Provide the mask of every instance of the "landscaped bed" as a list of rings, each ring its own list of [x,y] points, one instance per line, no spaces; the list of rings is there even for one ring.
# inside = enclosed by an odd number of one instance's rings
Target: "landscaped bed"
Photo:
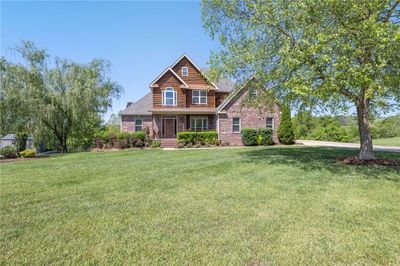
[[[0,205],[1,217],[0,264],[143,264],[195,264],[284,265],[359,264],[395,264],[399,262],[400,246],[400,167],[344,165],[336,158],[356,156],[356,150],[294,146],[279,147],[165,151],[153,149],[104,153],[80,153],[52,156],[47,159],[1,164]],[[376,152],[378,158],[395,159],[399,154]]]

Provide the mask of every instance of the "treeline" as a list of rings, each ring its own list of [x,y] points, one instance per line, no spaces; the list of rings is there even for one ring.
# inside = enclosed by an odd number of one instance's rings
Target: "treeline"
[[[311,112],[307,111],[303,111],[296,114],[292,119],[296,139],[324,140],[327,141],[350,142],[355,142],[359,140],[357,121],[357,117],[353,116],[318,116],[320,117],[313,116]],[[373,139],[397,137],[400,136],[400,115],[397,115],[384,118],[371,118],[371,130]]]

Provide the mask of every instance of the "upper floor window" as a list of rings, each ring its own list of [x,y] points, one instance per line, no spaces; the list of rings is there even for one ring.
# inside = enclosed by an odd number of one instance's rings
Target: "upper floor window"
[[[207,104],[207,90],[193,90],[192,95],[192,103],[195,104]]]
[[[240,133],[240,118],[238,117],[234,117],[232,121],[232,127],[233,133]]]
[[[269,128],[274,129],[273,120],[273,118],[271,117],[267,117],[266,120],[266,127]]]
[[[167,87],[163,92],[163,105],[166,106],[176,106],[177,104],[177,94],[172,87]]]
[[[188,76],[188,67],[182,67],[182,76]]]
[[[142,131],[143,125],[143,120],[140,118],[136,118],[135,121],[135,131]]]

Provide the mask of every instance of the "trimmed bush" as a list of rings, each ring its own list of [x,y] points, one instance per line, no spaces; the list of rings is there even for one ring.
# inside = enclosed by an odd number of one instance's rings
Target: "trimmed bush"
[[[10,159],[15,158],[17,157],[17,153],[16,149],[12,146],[6,146],[0,149],[0,155],[1,155],[6,159]]]
[[[177,136],[178,142],[181,143],[186,146],[189,144],[194,145],[198,143],[201,145],[206,145],[204,144],[209,143],[211,145],[217,145],[218,143],[218,133],[215,131],[205,131],[201,132],[179,132]]]
[[[257,129],[258,138],[261,137],[261,144],[258,145],[271,145],[273,144],[272,135],[272,129],[270,128],[261,128]]]
[[[245,146],[256,146],[257,144],[257,142],[258,130],[253,128],[245,128],[241,129],[241,137],[242,141]]]
[[[157,148],[161,147],[161,141],[159,140],[153,140],[151,143],[151,147],[153,148]]]
[[[36,151],[33,149],[28,149],[24,150],[20,152],[19,153],[21,157],[26,158],[31,158],[36,156]]]
[[[242,141],[245,146],[268,145],[272,145],[272,130],[269,128],[243,128],[241,131],[241,137]]]
[[[290,144],[294,144],[294,140],[295,140],[293,128],[289,106],[285,106],[282,110],[281,120],[280,125],[278,131],[278,136],[280,143],[288,145]]]

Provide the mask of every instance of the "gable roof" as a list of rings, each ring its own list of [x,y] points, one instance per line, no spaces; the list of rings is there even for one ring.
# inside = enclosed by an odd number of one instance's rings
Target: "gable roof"
[[[168,68],[157,77],[149,86],[150,88],[154,87],[156,82],[163,76],[168,72],[170,72],[183,84],[185,88],[186,88],[190,87],[180,78],[178,74],[173,71],[171,67]]]
[[[151,115],[151,112],[149,112],[153,105],[153,100],[152,93],[150,92],[141,98],[137,101],[133,103],[128,106],[123,110],[118,113],[121,115]]]
[[[16,138],[16,134],[8,134],[0,138],[2,140],[15,140]],[[33,140],[33,136],[32,135],[28,135],[27,141],[28,140]]]
[[[228,105],[239,93],[245,89],[247,84],[252,80],[253,80],[254,76],[246,81],[235,91],[224,100],[217,108],[217,113],[221,113],[222,109]]]
[[[181,60],[185,58],[193,65],[195,69],[199,71],[201,75],[205,78],[207,82],[214,86],[217,91],[219,91],[220,90],[218,86],[208,78],[206,74],[202,71],[186,53],[184,53],[169,67],[160,74],[149,86],[151,89],[155,84],[167,71],[171,71],[179,80],[183,84],[188,88],[189,87],[179,76],[173,69]]]
[[[233,91],[234,87],[235,87],[235,83],[231,80],[223,77],[216,81],[215,82],[215,83],[218,87],[218,92],[229,92]],[[201,68],[202,72],[206,74],[209,72],[209,68]]]

